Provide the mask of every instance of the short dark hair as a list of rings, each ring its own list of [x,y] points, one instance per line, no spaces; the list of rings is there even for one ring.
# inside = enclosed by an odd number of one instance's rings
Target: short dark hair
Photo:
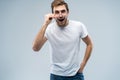
[[[64,5],[65,5],[66,8],[69,13],[69,11],[68,4],[63,0],[54,0],[51,4],[52,14],[53,12],[53,8],[57,6]]]

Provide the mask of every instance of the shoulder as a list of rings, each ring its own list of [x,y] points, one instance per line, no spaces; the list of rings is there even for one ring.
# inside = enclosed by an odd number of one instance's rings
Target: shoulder
[[[53,29],[56,24],[57,23],[53,22],[49,24],[46,30],[48,31],[49,30]]]
[[[56,24],[57,23],[53,22],[49,24],[47,28],[50,28],[56,25]]]
[[[71,25],[81,28],[86,26],[82,23],[83,22],[73,20],[71,20],[69,21]]]
[[[84,25],[82,22],[73,20],[69,20],[69,21],[71,24],[80,26]]]

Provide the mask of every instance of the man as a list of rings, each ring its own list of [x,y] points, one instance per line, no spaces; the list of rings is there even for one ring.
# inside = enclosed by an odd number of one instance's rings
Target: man
[[[50,42],[51,46],[51,69],[50,74],[51,72],[50,79],[51,80],[84,80],[83,71],[84,68],[91,54],[92,48],[92,42],[89,36],[85,26],[80,22],[71,20],[68,20],[69,10],[68,6],[66,2],[62,0],[54,0],[51,5],[52,11],[53,12],[46,15],[45,14],[45,19],[44,23],[41,28],[36,37],[33,44],[33,50],[35,51],[39,51],[47,40]],[[81,63],[79,59],[80,58],[79,53],[80,55],[80,42],[81,38],[86,45],[86,49],[84,57],[82,61]],[[52,22],[51,22],[52,20],[56,20]]]

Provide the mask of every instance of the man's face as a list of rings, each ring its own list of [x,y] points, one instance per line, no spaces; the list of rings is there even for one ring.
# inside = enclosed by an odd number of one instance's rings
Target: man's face
[[[66,8],[65,5],[61,5],[53,8],[53,13],[55,16],[56,21],[59,26],[62,27],[66,26],[68,22],[67,21],[68,13],[69,13]]]

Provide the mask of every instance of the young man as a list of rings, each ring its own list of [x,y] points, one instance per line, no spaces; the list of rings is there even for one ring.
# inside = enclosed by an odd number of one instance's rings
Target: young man
[[[45,20],[43,25],[39,32],[38,33],[34,41],[33,46],[33,50],[35,51],[39,51],[47,40],[50,42],[51,46],[51,57],[52,55],[51,61],[52,61],[51,65],[51,69],[50,74],[51,72],[50,79],[51,80],[84,80],[83,71],[84,68],[91,54],[92,48],[92,43],[85,26],[80,22],[75,21],[71,20],[68,20],[69,9],[67,4],[65,1],[61,0],[54,0],[51,5],[52,11],[52,13],[50,13],[45,16]],[[80,44],[81,38],[86,45],[86,49],[84,57],[81,63],[79,59],[80,57]],[[55,21],[51,23],[51,22],[54,18]]]

